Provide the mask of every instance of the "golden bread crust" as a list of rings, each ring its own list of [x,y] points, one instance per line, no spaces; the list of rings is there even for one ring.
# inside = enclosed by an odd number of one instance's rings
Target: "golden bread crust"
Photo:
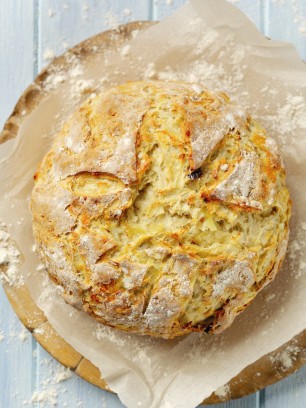
[[[290,202],[283,165],[275,142],[267,137],[264,130],[241,108],[233,104],[226,94],[212,92],[198,85],[175,82],[131,82],[109,90],[86,102],[74,113],[57,136],[37,171],[31,201],[34,234],[41,257],[54,281],[63,287],[63,298],[74,306],[85,311],[103,323],[123,330],[160,337],[170,338],[194,331],[220,332],[230,325],[236,316],[254,299],[256,295],[277,273],[286,250],[289,232]]]

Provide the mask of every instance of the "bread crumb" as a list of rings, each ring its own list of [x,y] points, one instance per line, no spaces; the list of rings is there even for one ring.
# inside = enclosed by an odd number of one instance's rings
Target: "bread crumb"
[[[229,165],[227,164],[222,164],[220,167],[221,170],[223,171],[227,171],[229,167]]]

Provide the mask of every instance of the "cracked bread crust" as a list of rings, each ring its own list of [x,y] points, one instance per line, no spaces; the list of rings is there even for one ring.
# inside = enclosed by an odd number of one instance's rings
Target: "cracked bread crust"
[[[225,93],[214,93],[199,85],[176,82],[145,81],[128,83],[109,90],[86,102],[73,114],[56,137],[50,151],[46,154],[35,175],[35,185],[31,198],[34,235],[41,258],[53,280],[63,288],[63,298],[70,304],[85,311],[104,324],[127,331],[170,339],[194,331],[220,332],[230,325],[236,316],[252,302],[256,295],[277,273],[285,254],[289,234],[290,200],[285,181],[285,171],[275,142],[267,137],[264,130],[241,108],[233,104]]]

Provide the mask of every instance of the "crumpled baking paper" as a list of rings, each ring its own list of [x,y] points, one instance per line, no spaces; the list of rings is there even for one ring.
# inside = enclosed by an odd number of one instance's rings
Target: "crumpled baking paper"
[[[164,408],[183,408],[194,407],[247,366],[269,352],[279,347],[306,328],[306,264],[305,260],[306,248],[305,182],[306,178],[306,68],[292,45],[267,40],[241,12],[223,0],[192,0],[167,19],[139,33],[118,50],[111,50],[99,58],[99,53],[88,63],[81,65],[78,80],[90,81],[97,80],[101,89],[127,81],[145,78],[199,82],[212,89],[226,91],[267,128],[268,134],[277,140],[281,148],[287,171],[287,179],[293,202],[290,245],[282,270],[271,285],[258,295],[254,303],[236,319],[231,328],[217,336],[196,333],[174,340],[160,340],[124,333],[102,326],[84,313],[73,309],[60,298],[57,288],[46,280],[45,272],[35,270],[39,262],[32,248],[31,218],[28,208],[28,197],[33,186],[33,175],[37,165],[50,145],[55,130],[73,109],[73,104],[69,104],[67,96],[74,92],[75,82],[53,77],[54,87],[30,114],[26,116],[15,139],[0,146],[0,213],[23,255],[21,274],[33,297],[59,335],[98,367],[111,389],[116,392],[127,407]]]

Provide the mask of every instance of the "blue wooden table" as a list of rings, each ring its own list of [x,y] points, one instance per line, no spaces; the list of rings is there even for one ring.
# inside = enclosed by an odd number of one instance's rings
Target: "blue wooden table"
[[[49,60],[65,51],[69,47],[94,34],[132,20],[160,19],[171,13],[185,1],[183,0],[0,0],[0,129],[11,112],[20,94]],[[117,396],[101,390],[65,370],[47,354],[31,335],[25,330],[12,310],[0,284],[0,408],[11,408],[34,407],[48,408],[53,406],[64,407],[116,408],[123,407]],[[265,35],[294,43],[302,58],[306,60],[306,0],[230,0],[248,16]],[[213,406],[227,408],[306,408],[306,367],[290,377],[262,391],[239,400]]]

